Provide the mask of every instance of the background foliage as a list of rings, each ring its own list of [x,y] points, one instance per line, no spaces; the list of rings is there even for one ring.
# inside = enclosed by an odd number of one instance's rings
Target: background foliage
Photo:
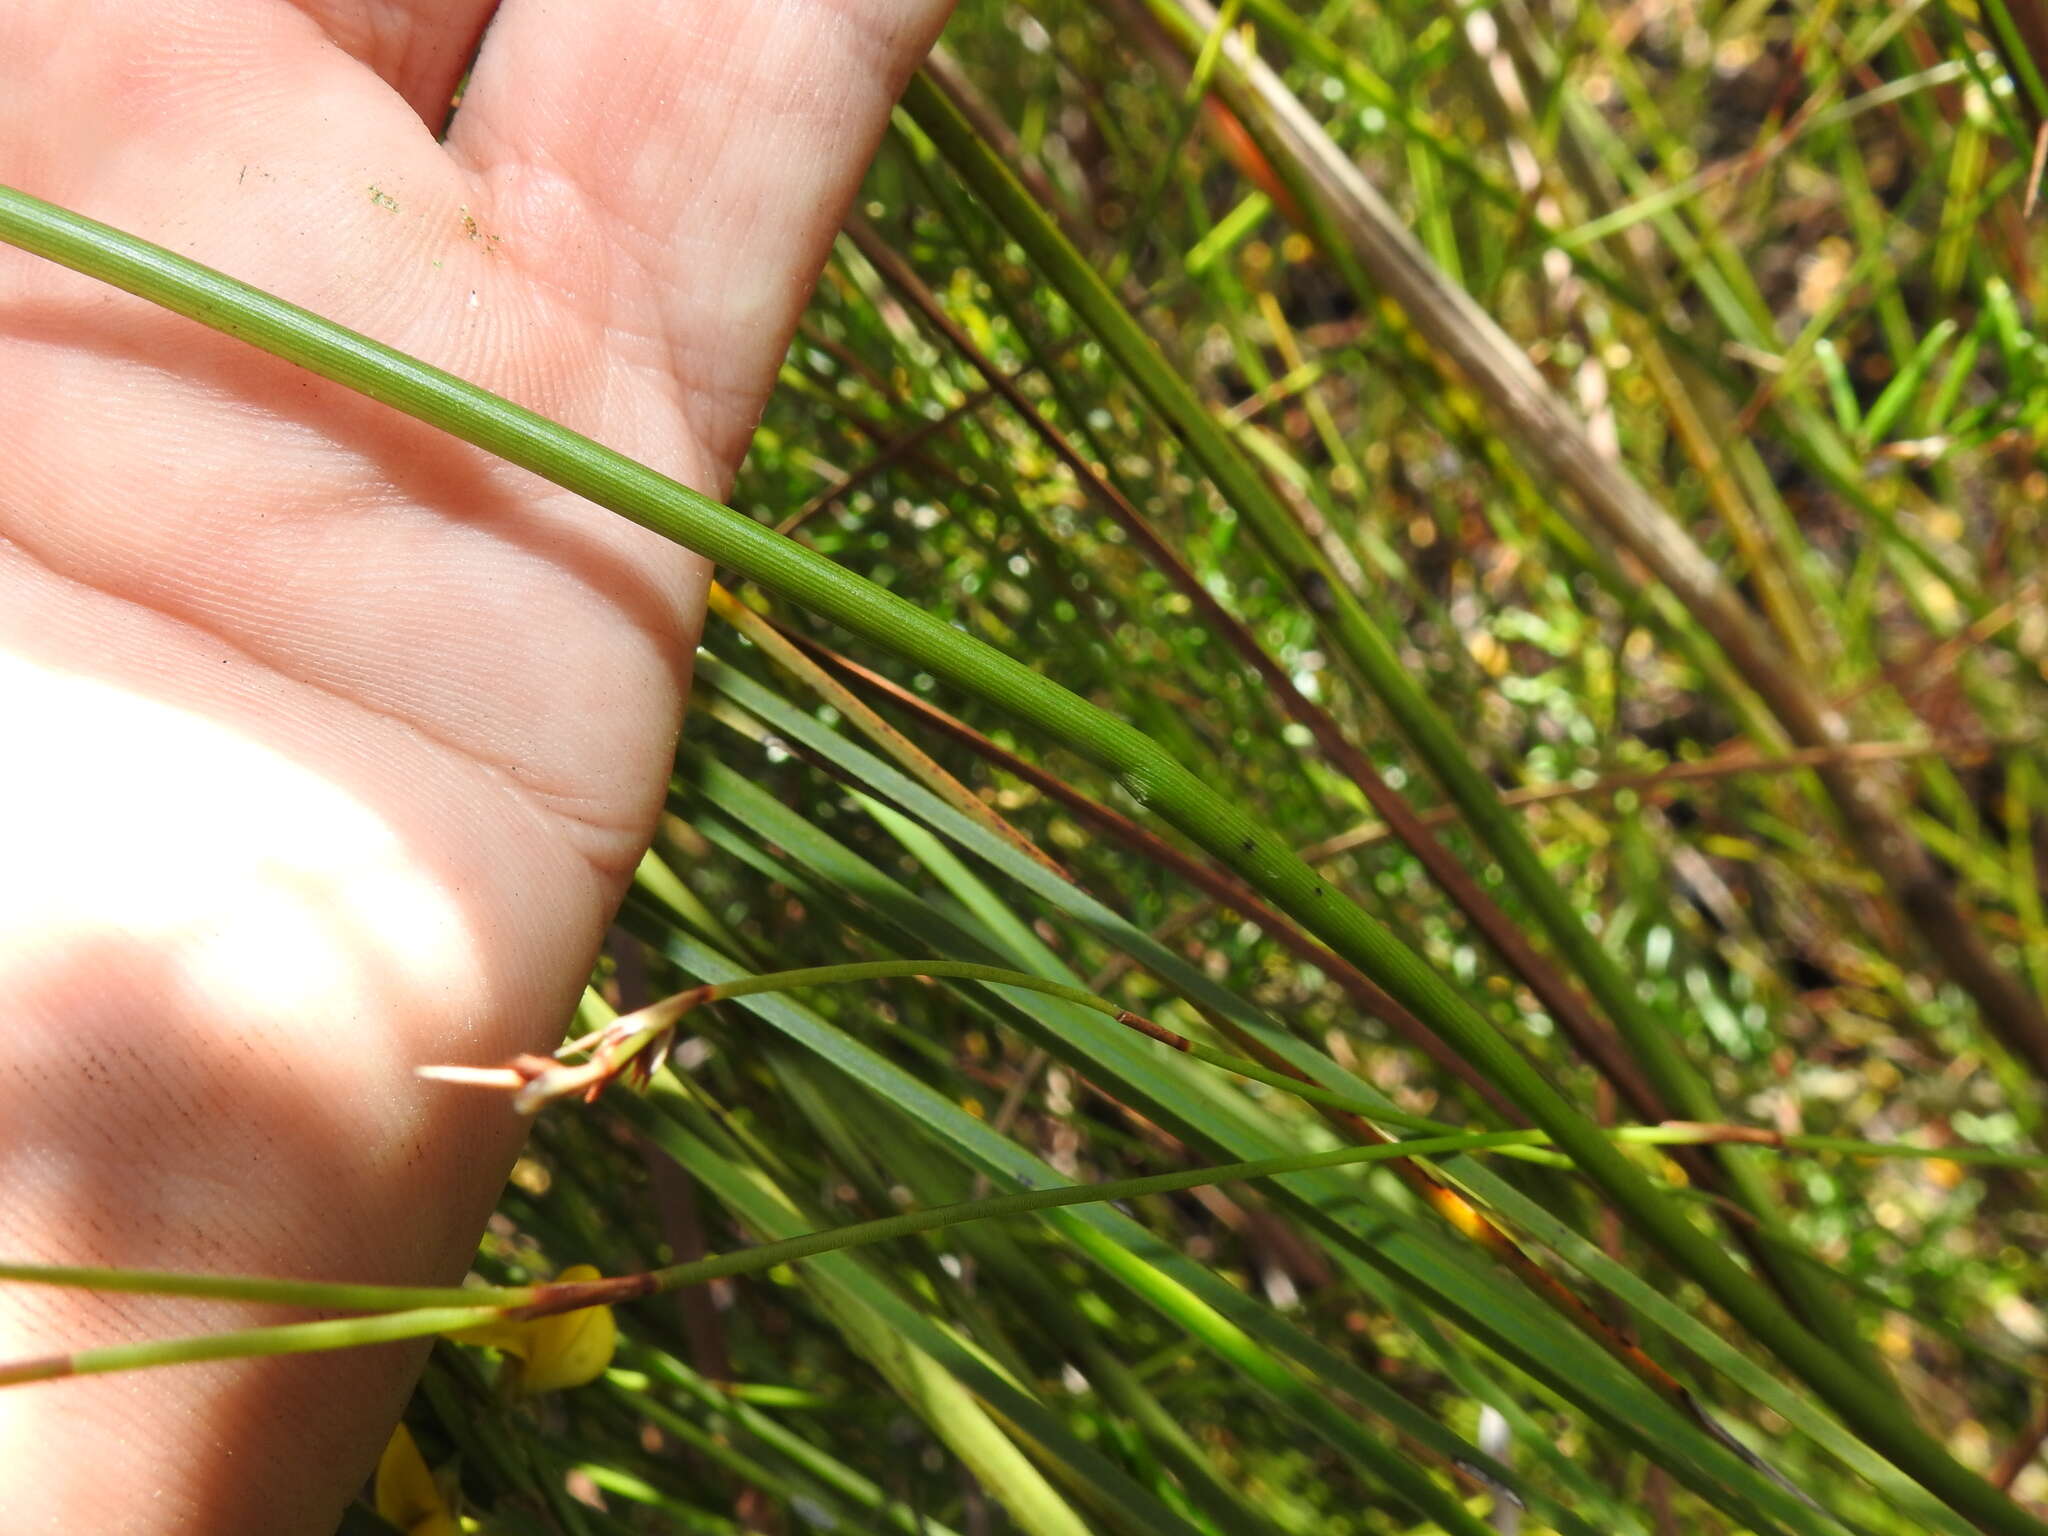
[[[1178,6],[965,3],[936,75],[1259,479],[1264,511],[1231,494],[1071,285],[1021,244],[915,94],[816,293],[733,503],[1130,721],[1272,828],[1410,945],[1589,1115],[2024,1154],[2042,1149],[2043,1070],[2018,1015],[1995,1017],[1812,768],[1875,798],[1973,938],[2038,1011],[2048,974],[2042,894],[2046,348],[2035,332],[2043,241],[2027,193],[2043,96],[2027,6],[1853,0],[1231,4],[1224,19],[1578,417],[1600,466],[1619,466],[1700,548],[1771,648],[1775,680],[1586,503],[1428,320],[1387,291],[1209,23]],[[624,1309],[615,1368],[587,1388],[513,1403],[470,1349],[440,1345],[408,1420],[488,1531],[1216,1532],[1969,1530],[1834,1421],[1806,1375],[1736,1325],[1568,1168],[1487,1156],[1438,1165],[1469,1206],[1377,1165],[949,1229]],[[1524,1123],[1497,1083],[1417,1039],[1371,984],[1209,869],[1119,782],[985,702],[870,648],[740,585],[710,628],[668,818],[592,985],[596,1020],[708,979],[891,955],[985,960],[1083,984],[1171,1029],[1462,1128]],[[478,1259],[481,1274],[512,1285],[585,1261],[608,1274],[1036,1182],[1096,1181],[1343,1143],[1360,1129],[1046,998],[965,982],[892,981],[705,1008],[648,1094],[543,1116]],[[1627,1154],[1961,1463],[2046,1512],[2042,1174],[1992,1161],[1637,1147]],[[1352,599],[1594,942],[1577,948],[1451,795],[1337,616]],[[1848,744],[1807,751],[1770,700],[1788,676],[1840,711]],[[1361,788],[1362,759],[1448,850],[1462,902]],[[1539,1266],[1583,1299],[1605,1344],[1543,1298]],[[1458,1207],[1487,1211],[1527,1257],[1460,1233]],[[1503,911],[1522,958],[1485,938],[1473,901]],[[1596,1048],[1560,1020],[1555,997],[1579,998]],[[1670,1389],[1615,1360],[1638,1340]]]

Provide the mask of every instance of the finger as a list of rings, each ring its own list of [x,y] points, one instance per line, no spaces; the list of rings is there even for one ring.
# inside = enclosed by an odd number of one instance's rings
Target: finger
[[[445,127],[456,87],[494,8],[495,0],[415,0],[395,4],[385,0],[296,0],[296,8],[307,14],[334,43],[389,84],[437,135]]]
[[[34,61],[34,68],[10,68],[0,99],[0,120],[23,129],[42,124],[50,148],[80,158],[149,134],[174,113],[186,154],[202,161],[238,128],[256,131],[308,104],[325,110],[325,129],[306,119],[292,142],[303,148],[309,135],[345,138],[335,117],[335,65],[364,65],[437,134],[446,124],[453,92],[490,16],[495,0],[188,0],[175,4],[145,4],[138,0],[13,0],[0,8],[0,59]],[[8,181],[28,179],[20,153],[36,136],[8,134]],[[76,109],[88,101],[96,109],[89,118]]]
[[[189,0],[159,7],[132,0],[15,0],[0,7],[0,59],[36,60],[34,69],[11,70],[0,94],[0,179],[262,279],[274,275],[246,258],[282,246],[277,270],[347,268],[355,245],[414,231],[374,194],[397,179],[410,214],[423,198],[401,178],[421,162],[444,168],[420,115],[345,50],[307,10],[275,0]],[[461,50],[451,37],[482,26],[482,0],[450,6],[465,20],[440,40],[413,48],[396,28],[381,43],[361,26],[350,41],[400,71],[420,93]],[[346,6],[333,0],[328,20],[340,26]]]
[[[512,259],[548,263],[547,278],[605,315],[628,365],[674,369],[689,423],[714,460],[729,468],[742,453],[807,294],[908,73],[928,49],[949,7],[945,0],[699,0],[695,3],[593,0],[570,26],[539,0],[509,0],[490,29],[449,137],[449,150],[484,183],[496,220],[524,236]]]
[[[0,535],[80,586],[116,595],[233,641],[250,659],[306,680],[508,770],[600,836],[599,863],[630,870],[666,782],[667,738],[700,599],[695,568],[652,534],[536,491],[531,481],[338,389],[10,250],[0,249],[0,377],[18,365],[45,387],[14,390],[0,419]],[[464,205],[471,187],[402,102],[294,7],[271,0],[216,0],[218,15],[187,4],[152,28],[131,0],[80,0],[78,37],[55,24],[56,0],[0,4],[0,47],[40,48],[43,66],[18,92],[0,88],[0,176],[214,265],[675,467],[688,457],[672,410],[650,390],[614,390],[604,340],[513,269]],[[114,402],[125,452],[105,454],[106,415],[76,409],[87,398]],[[601,702],[586,680],[594,672],[617,683]]]

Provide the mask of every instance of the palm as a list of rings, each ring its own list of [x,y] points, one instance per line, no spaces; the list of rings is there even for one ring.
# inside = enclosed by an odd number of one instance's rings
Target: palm
[[[0,700],[17,746],[0,761],[12,869],[0,886],[1,965],[14,1020],[0,1074],[0,1251],[52,1260],[421,1280],[458,1274],[519,1131],[503,1108],[414,1084],[412,1063],[536,1048],[560,1025],[657,808],[702,604],[702,565],[657,539],[422,427],[75,277],[4,252],[0,284]],[[0,14],[0,57],[41,62],[0,94],[0,179],[146,235],[441,364],[715,492],[735,466],[807,285],[899,81],[944,7],[587,3],[557,29],[533,0],[503,6],[445,147],[434,133],[489,3],[215,0],[200,8],[32,0]],[[317,1531],[377,1446],[414,1361],[396,1350],[357,1358],[204,1368],[0,1396],[0,1484],[17,1529]],[[222,1323],[220,1311],[0,1295],[0,1356]]]

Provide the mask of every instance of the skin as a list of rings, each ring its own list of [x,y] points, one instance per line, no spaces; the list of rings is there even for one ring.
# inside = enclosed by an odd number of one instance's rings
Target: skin
[[[413,1079],[420,1062],[492,1062],[555,1042],[661,802],[708,576],[700,560],[479,453],[121,294],[0,248],[0,979],[0,1253],[36,1260],[448,1284],[460,1276],[524,1129],[500,1099]],[[506,0],[153,0],[8,0],[0,9],[0,86],[0,179],[170,246],[467,376],[722,497],[820,263],[902,83],[944,18],[933,0]],[[378,1455],[418,1368],[418,1348],[196,1366],[0,1391],[0,1503],[8,1532],[325,1534]],[[0,1358],[278,1318],[263,1309],[0,1288]],[[480,36],[483,49],[445,144],[446,100]]]

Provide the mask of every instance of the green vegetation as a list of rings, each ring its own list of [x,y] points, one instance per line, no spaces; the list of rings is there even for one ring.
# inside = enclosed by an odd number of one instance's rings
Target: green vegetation
[[[904,107],[812,303],[729,509],[357,338],[10,193],[0,233],[340,377],[717,557],[723,565],[667,814],[570,1035],[616,1048],[615,1017],[699,989],[602,1062],[645,1085],[545,1111],[462,1293],[212,1287],[373,1315],[70,1358],[63,1369],[104,1369],[460,1330],[573,1264],[618,1278],[618,1353],[590,1385],[520,1399],[476,1348],[439,1344],[407,1421],[428,1465],[454,1464],[467,1514],[487,1533],[883,1531],[1358,1536],[1404,1532],[1889,1533],[2048,1531],[2048,1126],[2048,775],[2038,732],[2048,688],[2048,348],[2036,332],[2047,243],[2028,191],[2047,99],[2035,1],[1447,7],[1153,0],[968,4]],[[194,1291],[173,1278],[13,1271],[5,1277]]]

